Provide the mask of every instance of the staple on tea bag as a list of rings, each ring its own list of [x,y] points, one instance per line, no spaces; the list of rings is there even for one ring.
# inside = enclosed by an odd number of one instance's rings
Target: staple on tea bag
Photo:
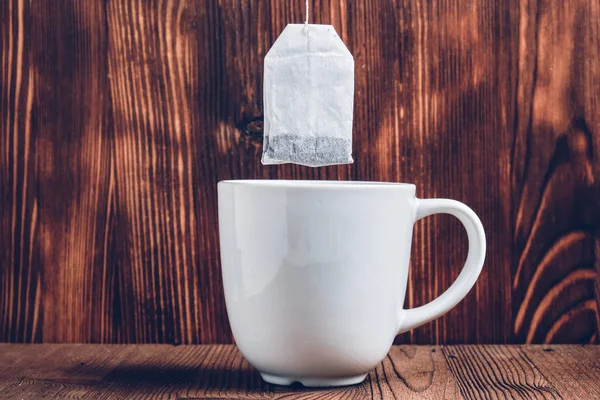
[[[313,167],[338,164],[352,163],[352,129],[354,86],[354,59],[331,25],[306,24],[288,24],[265,58],[264,87],[265,130],[262,163],[266,165],[271,164],[294,163]]]

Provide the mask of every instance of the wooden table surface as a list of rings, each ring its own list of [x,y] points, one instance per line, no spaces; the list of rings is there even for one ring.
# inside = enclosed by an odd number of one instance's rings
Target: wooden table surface
[[[196,399],[223,398],[320,398],[344,398],[351,399],[374,398],[480,399],[485,398],[563,398],[592,399],[600,397],[600,347],[574,345],[552,346],[509,346],[487,345],[441,346],[394,346],[387,357],[362,384],[350,387],[318,390],[299,387],[285,388],[264,383],[257,371],[248,364],[233,345],[198,346],[138,345],[24,345],[0,344],[0,399],[76,398],[87,399]]]

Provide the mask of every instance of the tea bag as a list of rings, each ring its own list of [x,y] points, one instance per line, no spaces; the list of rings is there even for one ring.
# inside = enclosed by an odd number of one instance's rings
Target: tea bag
[[[290,24],[285,29],[265,57],[264,66],[264,137],[262,163],[266,165],[273,164],[294,163],[313,167],[353,163],[352,154],[352,130],[354,87],[354,59],[331,25],[300,24]]]

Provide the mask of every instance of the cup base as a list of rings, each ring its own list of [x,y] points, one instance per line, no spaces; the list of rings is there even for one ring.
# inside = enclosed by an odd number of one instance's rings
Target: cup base
[[[271,384],[286,386],[292,385],[293,383],[298,382],[306,387],[331,387],[355,385],[363,382],[367,375],[367,374],[352,377],[334,378],[313,378],[307,377],[303,378],[273,375],[271,374],[261,373],[263,380]]]

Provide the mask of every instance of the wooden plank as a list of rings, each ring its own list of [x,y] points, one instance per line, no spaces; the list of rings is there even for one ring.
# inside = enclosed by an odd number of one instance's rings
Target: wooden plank
[[[257,371],[248,364],[234,346],[226,345],[212,346],[116,345],[16,345],[0,344],[0,390],[5,399],[36,399],[44,397],[95,399],[142,398],[147,399],[284,398],[288,399],[331,398],[374,398],[471,399],[490,398],[594,398],[600,395],[600,348],[595,346],[555,346],[551,348],[538,346],[451,346],[441,347],[419,346],[395,346],[381,365],[376,368],[362,384],[345,388],[315,389],[273,386],[262,381]]]
[[[98,2],[82,8],[72,3],[58,4],[52,0],[31,2],[31,17],[29,22],[32,38],[30,50],[35,61],[36,76],[35,171],[35,194],[38,207],[38,221],[33,244],[35,269],[41,276],[36,299],[40,310],[39,341],[54,342],[66,342],[113,341],[115,336],[113,321],[113,298],[103,289],[111,283],[114,265],[111,259],[112,250],[110,245],[112,197],[114,193],[111,175],[111,153],[108,123],[106,57],[105,20],[103,8]]]
[[[599,258],[594,253],[600,221],[598,174],[598,146],[600,142],[600,119],[598,115],[598,97],[600,81],[589,60],[600,60],[600,41],[598,26],[600,11],[597,1],[579,0],[567,3],[553,0],[520,2],[520,31],[516,128],[512,165],[513,185],[512,191],[515,223],[515,254],[512,303],[515,315],[514,328],[515,340],[519,342],[577,342],[584,343],[596,340],[598,329],[598,303],[594,288],[600,277],[594,266]]]
[[[449,197],[465,202],[481,216],[490,244],[485,267],[478,283],[466,299],[447,315],[402,337],[398,341],[426,344],[437,343],[506,342],[511,334],[502,321],[510,320],[509,266],[506,262],[511,256],[508,182],[510,178],[505,163],[510,147],[511,110],[508,106],[513,96],[510,85],[497,85],[511,80],[511,35],[499,36],[494,32],[507,31],[515,19],[510,2],[467,3],[463,2],[417,2],[403,3],[387,2],[383,9],[372,6],[379,19],[367,32],[379,29],[380,34],[369,38],[375,50],[362,56],[366,63],[374,64],[366,74],[365,83],[381,102],[377,107],[367,106],[380,114],[370,116],[369,123],[376,124],[376,136],[368,139],[375,145],[366,164],[375,169],[372,179],[415,182],[419,197]],[[449,216],[436,216],[421,221],[415,227],[409,287],[405,303],[407,307],[419,306],[440,295],[456,278],[467,255],[463,227]],[[484,304],[494,304],[494,318],[489,318],[489,308]],[[390,21],[383,10],[390,10],[397,24]],[[474,182],[484,182],[485,190],[480,190]],[[490,323],[472,323],[485,320]]]
[[[216,326],[227,326],[223,311],[216,319],[214,301],[221,293],[220,287],[215,294],[218,275],[207,271],[215,265],[200,261],[202,236],[216,225],[206,222],[207,203],[197,203],[194,182],[205,181],[209,177],[197,177],[193,162],[196,136],[203,136],[192,125],[192,100],[196,93],[198,27],[203,24],[194,20],[196,11],[186,2],[107,1],[106,6],[109,48],[108,54],[113,128],[117,219],[114,236],[119,268],[118,281],[122,335],[123,341],[145,343],[217,342],[228,339],[229,333],[216,334]]]
[[[11,0],[2,3],[3,51],[2,151],[0,157],[2,168],[2,251],[0,273],[1,298],[0,303],[0,340],[24,342],[39,341],[97,341],[112,340],[111,299],[104,295],[104,287],[109,285],[112,264],[107,261],[110,205],[110,152],[105,123],[106,76],[105,59],[104,20],[101,5],[97,3],[82,7],[48,1],[31,2]]]
[[[41,271],[36,268],[34,238],[36,230],[38,209],[35,197],[35,142],[33,132],[34,121],[35,73],[29,44],[31,40],[29,29],[30,8],[25,2],[11,0],[0,3],[0,24],[2,68],[0,82],[0,238],[2,244],[0,251],[0,340],[16,340],[33,341],[40,321],[39,286]]]

